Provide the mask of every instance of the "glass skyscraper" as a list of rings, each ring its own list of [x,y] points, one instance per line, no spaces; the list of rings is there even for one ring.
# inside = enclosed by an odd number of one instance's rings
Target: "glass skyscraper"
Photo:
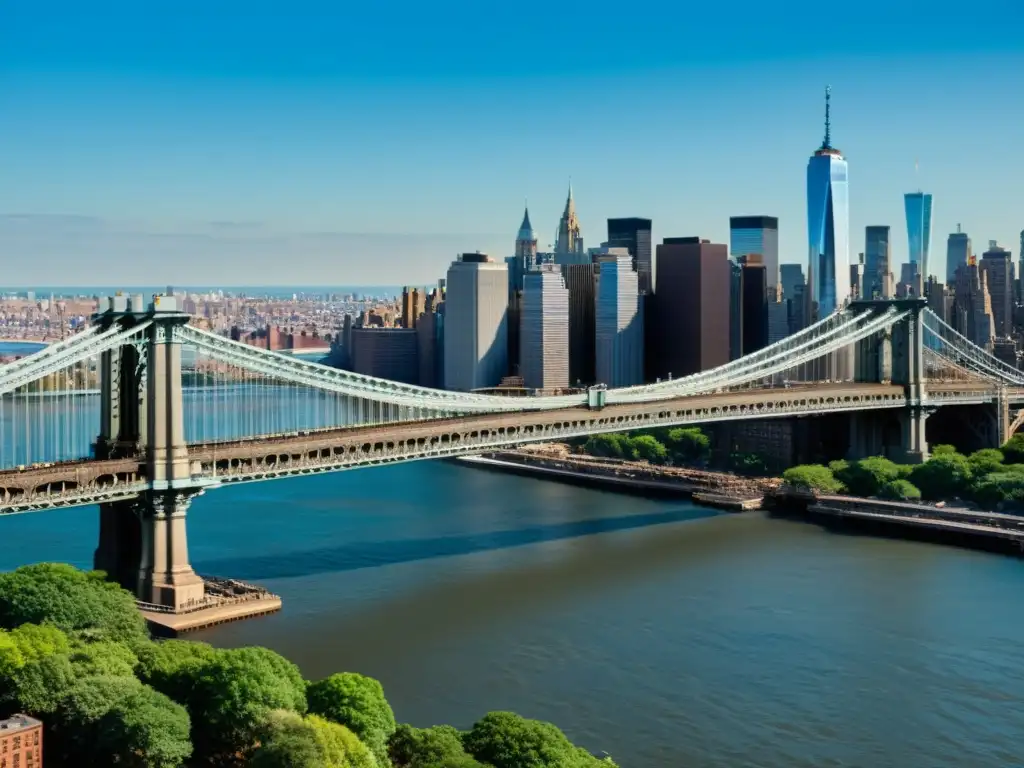
[[[778,235],[778,218],[769,216],[736,216],[730,218],[730,257],[737,262],[744,256],[755,254],[761,255],[766,271],[767,286],[769,290],[773,289],[779,284]]]
[[[905,194],[905,206],[909,246],[909,263],[916,266],[916,273],[922,280],[926,280],[928,276],[928,261],[930,249],[932,213],[932,195],[920,191]]]
[[[849,297],[849,235],[848,166],[840,151],[831,145],[830,128],[830,89],[826,89],[825,137],[821,146],[810,158],[807,169],[808,232],[809,236],[808,285],[811,312],[807,318],[808,323],[826,317],[845,304]]]

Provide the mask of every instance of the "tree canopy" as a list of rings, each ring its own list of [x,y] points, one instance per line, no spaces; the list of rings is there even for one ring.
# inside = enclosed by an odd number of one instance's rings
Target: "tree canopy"
[[[11,572],[0,574],[0,627],[14,628],[26,623],[42,624],[49,623],[66,632],[81,630],[100,630],[111,640],[132,643],[143,641],[148,635],[144,619],[136,606],[134,596],[116,584],[107,582],[101,572],[84,572],[67,564],[41,563],[21,567]]]
[[[393,712],[384,695],[383,688],[377,680],[355,673],[338,673],[309,685],[307,695],[310,712],[347,727],[358,736],[361,741],[369,747],[381,765],[388,765],[387,742],[397,726]]]
[[[614,766],[610,758],[598,759],[585,750],[572,744],[560,729],[549,723],[528,719],[511,712],[491,712],[478,721],[463,739],[466,751],[477,760],[497,768],[594,768]]]
[[[999,449],[981,449],[971,454],[967,459],[971,469],[972,477],[981,477],[992,472],[1000,471],[1003,467],[1005,459],[1004,454]]]
[[[806,491],[825,493],[840,493],[843,489],[843,485],[833,475],[829,468],[818,464],[796,466],[787,470],[783,474],[783,479],[786,484],[794,488]]]
[[[457,765],[459,761],[476,763],[464,750],[461,734],[453,727],[444,725],[427,728],[415,728],[409,725],[403,724],[398,726],[388,742],[388,754],[393,768],[423,768],[445,764]]]
[[[967,491],[972,477],[971,465],[963,455],[953,451],[935,455],[927,461],[913,468],[910,478],[911,482],[920,490],[920,495],[929,500],[938,500],[951,498],[962,495]]]
[[[873,456],[849,463],[845,469],[837,472],[835,476],[846,488],[849,493],[856,496],[870,497],[878,495],[882,486],[901,477],[903,473],[900,466],[888,459],[880,456]]]
[[[1024,463],[1024,432],[1017,432],[999,448],[1004,455],[1006,464],[1015,464]]]
[[[912,501],[921,499],[922,495],[921,491],[913,484],[907,480],[902,478],[898,478],[885,483],[879,490],[878,495],[882,498],[891,500],[908,501]]]

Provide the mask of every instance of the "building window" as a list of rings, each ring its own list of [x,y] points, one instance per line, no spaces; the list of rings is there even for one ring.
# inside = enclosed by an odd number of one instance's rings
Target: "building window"
[[[33,743],[34,747],[39,745],[39,740],[40,734],[39,730],[36,730],[33,735]]]

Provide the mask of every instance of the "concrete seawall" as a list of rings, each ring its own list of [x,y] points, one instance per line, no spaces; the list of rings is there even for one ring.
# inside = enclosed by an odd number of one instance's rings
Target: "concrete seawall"
[[[777,493],[766,499],[766,505],[772,513],[785,517],[797,517],[814,521],[834,530],[890,537],[906,538],[1018,555],[1024,554],[1024,516],[965,508],[830,495],[813,496],[800,494]]]

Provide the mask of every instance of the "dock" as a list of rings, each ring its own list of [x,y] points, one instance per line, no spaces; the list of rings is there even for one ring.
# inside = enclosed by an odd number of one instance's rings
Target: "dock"
[[[206,594],[202,602],[175,610],[165,607],[137,601],[138,606],[152,634],[159,637],[172,637],[226,623],[269,615],[281,611],[282,601],[280,597],[258,586],[232,579],[203,576]]]

